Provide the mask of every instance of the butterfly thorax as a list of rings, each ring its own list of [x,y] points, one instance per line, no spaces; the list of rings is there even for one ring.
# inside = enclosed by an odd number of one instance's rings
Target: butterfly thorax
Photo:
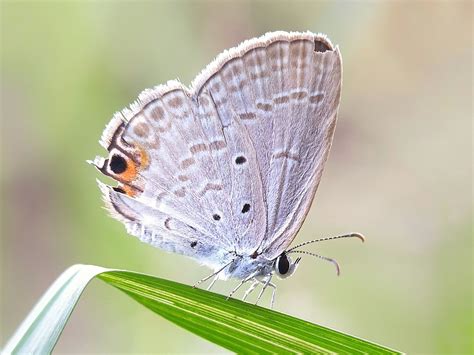
[[[224,271],[223,279],[231,278],[244,279],[251,277],[265,276],[270,274],[273,268],[274,260],[268,260],[265,256],[261,255],[256,256],[254,255],[235,255],[234,259]]]

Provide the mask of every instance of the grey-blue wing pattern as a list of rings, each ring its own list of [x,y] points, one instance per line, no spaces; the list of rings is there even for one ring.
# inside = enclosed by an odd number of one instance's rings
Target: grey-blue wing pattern
[[[223,123],[237,121],[244,125],[257,156],[259,170],[253,173],[253,181],[261,179],[264,193],[266,227],[264,234],[255,235],[251,248],[257,249],[272,259],[278,255],[291,243],[302,224],[310,206],[319,182],[329,151],[335,126],[340,94],[342,69],[339,51],[335,49],[326,37],[309,33],[280,33],[276,32],[256,41],[250,41],[227,53],[210,66],[192,85],[198,95],[208,95],[213,98]]]
[[[237,252],[246,253],[245,241],[255,234],[261,234],[266,221],[258,221],[247,207],[252,205],[252,210],[263,210],[263,192],[259,181],[252,181],[250,172],[257,170],[256,153],[252,151],[243,125],[236,121],[224,126],[217,116],[215,106],[211,97],[207,102],[203,96],[199,105],[187,88],[176,82],[170,82],[165,85],[144,92],[130,109],[116,114],[105,130],[101,143],[109,152],[108,159],[98,158],[93,162],[100,171],[118,181],[119,185],[114,188],[101,185],[106,203],[113,216],[121,220],[126,226],[128,231],[143,241],[163,249],[190,256],[211,267],[218,268]]]
[[[143,241],[165,250],[189,256],[215,269],[227,264],[237,255],[254,255],[256,251],[272,260],[290,244],[304,220],[319,182],[330,147],[335,125],[341,85],[341,61],[339,53],[324,36],[307,33],[274,32],[246,42],[218,56],[194,81],[190,89],[175,81],[144,91],[130,108],[117,113],[105,129],[100,143],[108,152],[108,158],[96,158],[93,163],[100,171],[118,181],[116,188],[100,184],[107,206],[113,216],[124,223],[128,231]]]

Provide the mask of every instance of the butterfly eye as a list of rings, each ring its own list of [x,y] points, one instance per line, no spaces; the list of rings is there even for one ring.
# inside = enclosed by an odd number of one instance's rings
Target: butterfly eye
[[[212,216],[214,220],[219,221],[221,218],[222,217],[218,214],[215,214]]]
[[[274,264],[273,268],[276,273],[278,277],[283,279],[288,277],[292,275],[296,270],[301,259],[302,258],[298,258],[293,262],[286,252],[284,252],[277,258]]]
[[[290,265],[288,258],[285,253],[282,253],[278,259],[277,270],[280,275],[284,275],[289,271]]]

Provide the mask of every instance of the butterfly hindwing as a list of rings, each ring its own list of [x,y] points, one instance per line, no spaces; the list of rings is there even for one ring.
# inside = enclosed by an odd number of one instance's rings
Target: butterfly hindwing
[[[103,188],[107,204],[113,215],[125,223],[129,231],[144,241],[159,247],[166,241],[174,240],[179,247],[176,252],[194,257],[205,264],[215,264],[207,255],[212,250],[230,253],[236,250],[247,251],[247,242],[254,235],[263,234],[264,220],[256,220],[266,214],[257,215],[254,211],[264,211],[262,189],[260,180],[252,181],[251,172],[257,170],[257,157],[243,125],[236,120],[224,125],[216,113],[216,108],[211,99],[206,103],[204,96],[199,105],[186,88],[177,82],[171,82],[166,85],[145,91],[131,108],[115,115],[104,132],[102,143],[109,152],[108,159],[97,158],[94,163],[103,173],[110,176],[119,182],[119,186],[113,189]],[[208,248],[201,250],[191,246],[196,243]],[[218,260],[223,262],[227,259],[220,254]],[[169,246],[161,248],[169,251]],[[171,228],[174,234],[169,234]]]

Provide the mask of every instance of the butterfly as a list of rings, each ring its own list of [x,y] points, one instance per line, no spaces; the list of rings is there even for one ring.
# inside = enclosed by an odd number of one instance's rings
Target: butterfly
[[[219,279],[237,278],[242,281],[230,292],[229,298],[245,283],[252,281],[244,299],[259,285],[263,284],[257,303],[268,286],[272,288],[271,308],[274,303],[276,286],[271,282],[273,275],[283,278],[293,275],[302,257],[292,260],[289,254],[307,254],[332,262],[340,269],[336,261],[307,251],[299,250],[301,246],[325,240],[341,238],[364,238],[359,232],[314,240],[289,248],[307,214],[320,181],[333,139],[341,93],[342,65],[340,52],[324,34],[278,31],[248,40],[220,54],[194,80],[189,88],[175,80],[144,91],[130,107],[116,113],[103,131],[100,143],[108,152],[108,156],[90,161],[101,173],[114,179],[118,185],[112,187],[98,181],[107,208],[112,216],[124,224],[128,232],[144,242],[166,251],[189,256],[215,271],[199,283],[213,278],[208,289]]]

